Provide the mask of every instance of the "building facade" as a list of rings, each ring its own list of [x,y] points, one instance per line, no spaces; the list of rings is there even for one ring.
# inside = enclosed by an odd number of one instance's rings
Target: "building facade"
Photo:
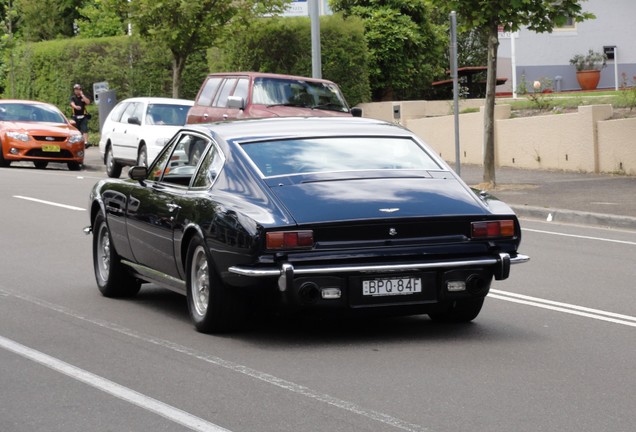
[[[636,0],[588,0],[582,2],[583,10],[595,14],[597,18],[555,29],[552,33],[537,33],[524,28],[514,35],[500,33],[500,44],[498,52],[498,76],[507,77],[508,81],[505,85],[497,87],[498,92],[513,93],[513,88],[517,91],[524,82],[531,87],[534,81],[549,80],[554,91],[580,90],[576,77],[576,70],[569,62],[574,55],[587,53],[589,49],[608,53],[610,57],[615,54],[613,59],[608,60],[607,67],[602,70],[598,89],[612,89],[636,85],[636,28],[633,24],[636,14]],[[516,76],[511,73],[514,63]]]

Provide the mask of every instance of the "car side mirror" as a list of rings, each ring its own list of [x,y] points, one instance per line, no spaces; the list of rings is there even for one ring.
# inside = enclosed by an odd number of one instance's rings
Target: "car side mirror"
[[[139,118],[135,117],[129,117],[128,119],[128,123],[130,124],[141,125],[141,122]]]
[[[132,179],[138,181],[143,184],[143,183],[147,176],[148,172],[148,168],[144,166],[132,166],[128,171],[128,176]]]
[[[237,96],[228,96],[227,103],[227,107],[230,108],[239,109],[243,110],[245,107],[245,101],[243,97]]]
[[[352,107],[350,111],[353,117],[362,117],[362,108],[356,107]]]

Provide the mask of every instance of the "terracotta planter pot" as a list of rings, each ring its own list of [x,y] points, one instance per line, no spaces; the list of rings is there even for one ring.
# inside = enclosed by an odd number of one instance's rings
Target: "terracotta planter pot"
[[[576,74],[577,80],[582,90],[595,90],[597,87],[600,80],[600,70],[585,70],[581,71],[577,71]]]

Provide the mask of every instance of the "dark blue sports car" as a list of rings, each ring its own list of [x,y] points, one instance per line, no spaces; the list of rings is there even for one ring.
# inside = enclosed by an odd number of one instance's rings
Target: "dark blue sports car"
[[[512,264],[526,262],[529,258],[517,252],[522,234],[516,215],[507,205],[491,196],[471,190],[424,142],[402,127],[385,122],[359,118],[275,118],[216,123],[182,128],[149,167],[132,167],[127,180],[103,180],[96,184],[89,199],[95,275],[99,289],[107,297],[134,296],[145,281],[185,294],[191,317],[198,331],[219,332],[235,328],[252,308],[272,304],[294,309],[327,309],[383,311],[401,314],[428,314],[433,320],[467,322],[478,316],[493,279],[507,279]]]

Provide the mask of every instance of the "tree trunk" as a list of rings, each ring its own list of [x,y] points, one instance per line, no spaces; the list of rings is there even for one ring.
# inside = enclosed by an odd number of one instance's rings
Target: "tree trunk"
[[[497,69],[497,54],[499,42],[498,39],[498,25],[496,23],[489,25],[488,44],[487,74],[486,93],[484,120],[484,165],[483,182],[488,183],[491,188],[496,185],[495,166],[495,151],[494,118]]]
[[[181,80],[187,57],[182,55],[181,53],[177,54],[173,53],[172,69],[173,69],[172,95],[173,98],[181,98]]]

